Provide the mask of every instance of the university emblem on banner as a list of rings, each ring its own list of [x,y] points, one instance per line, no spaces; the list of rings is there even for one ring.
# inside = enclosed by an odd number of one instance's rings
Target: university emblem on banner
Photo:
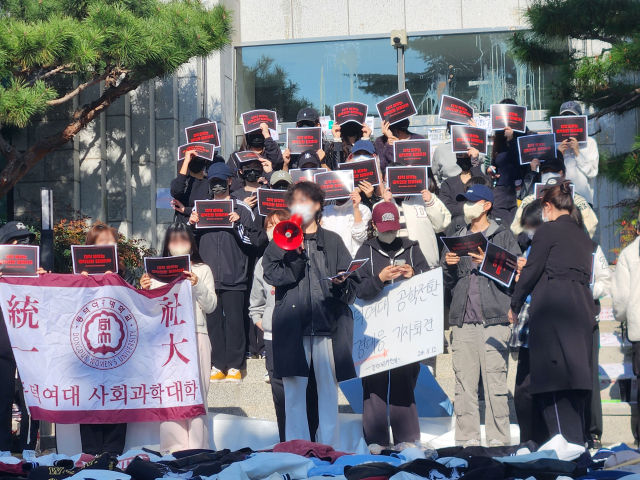
[[[138,326],[135,318],[127,306],[115,299],[104,297],[90,302],[83,306],[75,315],[71,327],[71,342],[73,350],[79,359],[88,366],[101,370],[109,370],[123,365],[133,354],[136,348],[138,340]]]

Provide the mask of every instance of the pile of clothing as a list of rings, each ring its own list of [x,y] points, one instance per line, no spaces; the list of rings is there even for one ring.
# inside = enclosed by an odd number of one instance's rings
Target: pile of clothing
[[[236,451],[189,450],[162,456],[158,453],[147,449],[129,451],[117,458],[105,453],[97,457],[82,454],[71,457],[55,454],[38,457],[35,462],[26,462],[13,457],[0,457],[0,478],[22,478],[30,480],[154,480],[162,478],[204,480],[287,480],[332,478],[323,480],[431,480],[456,479],[475,480],[526,479],[547,480],[586,479],[611,480],[625,477],[629,480],[640,480],[640,452],[623,444],[614,448],[600,450],[593,455],[581,448],[573,449],[561,440],[539,447],[531,441],[517,446],[491,447],[452,447],[435,450],[420,445],[399,449],[384,449],[374,456],[364,444],[355,454],[339,452],[328,446],[299,440],[277,444],[272,450],[255,452],[247,448]]]

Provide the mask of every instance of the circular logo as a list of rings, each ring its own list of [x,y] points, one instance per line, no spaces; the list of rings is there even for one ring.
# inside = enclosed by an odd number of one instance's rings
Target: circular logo
[[[119,367],[128,361],[136,349],[138,338],[138,327],[135,318],[128,308],[120,301],[108,297],[104,297],[92,301],[83,306],[75,315],[71,327],[71,342],[74,352],[81,361],[90,367],[101,370],[107,370]]]

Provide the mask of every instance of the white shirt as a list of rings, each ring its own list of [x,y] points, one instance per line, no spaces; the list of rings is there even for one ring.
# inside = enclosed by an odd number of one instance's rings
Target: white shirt
[[[354,223],[354,217],[353,202],[349,199],[343,205],[331,204],[326,205],[322,217],[322,227],[326,229],[334,232],[341,236],[347,248],[354,258],[360,247],[367,238],[367,232],[368,224],[372,217],[370,209],[359,203],[359,210],[362,217],[362,221],[358,223]]]
[[[575,185],[575,191],[583,197],[588,203],[593,205],[593,200],[595,179],[598,173],[599,159],[599,153],[597,143],[593,138],[588,137],[586,145],[580,149],[580,155],[576,156],[573,150],[567,150],[564,155],[564,160],[566,171],[565,177]]]

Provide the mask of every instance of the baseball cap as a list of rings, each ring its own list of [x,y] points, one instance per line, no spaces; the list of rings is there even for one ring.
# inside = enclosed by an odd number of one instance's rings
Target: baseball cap
[[[0,244],[5,244],[9,243],[13,239],[28,236],[31,241],[35,239],[35,234],[30,231],[22,222],[16,221],[11,221],[6,224],[0,228]]]
[[[271,186],[279,182],[285,182],[289,184],[293,184],[293,181],[291,175],[287,172],[281,170],[274,172],[271,176],[269,182]]]
[[[405,120],[400,121],[391,125],[391,129],[392,128],[396,130],[404,132],[408,132],[410,124],[410,120],[409,119],[405,119]]]
[[[233,176],[231,170],[227,164],[222,162],[218,162],[211,165],[208,170],[208,177],[210,182],[212,178],[225,179],[229,178]]]
[[[400,222],[399,220],[400,216],[397,207],[395,203],[382,201],[373,206],[372,219],[375,224],[376,228],[379,232],[385,232],[395,230],[400,230]]]
[[[582,115],[582,108],[577,102],[573,101],[567,101],[562,104],[560,108],[560,116],[568,113],[572,115]]]
[[[540,170],[550,168],[556,171],[561,171],[566,172],[564,163],[563,159],[557,157],[543,161],[540,165]]]
[[[310,107],[307,107],[300,110],[297,115],[297,122],[304,121],[308,121],[317,122],[319,118],[319,114],[315,109]]]
[[[374,154],[375,150],[374,146],[372,142],[368,140],[360,140],[356,141],[352,148],[352,153],[354,153],[360,151],[365,151],[369,153],[370,154]]]
[[[310,163],[314,164],[316,168],[321,166],[321,162],[319,157],[316,151],[308,150],[301,153],[298,162],[298,166],[301,167]]]
[[[464,201],[477,202],[481,200],[489,201],[493,203],[494,199],[493,193],[491,189],[485,185],[477,184],[479,185],[474,185],[470,188],[463,194],[458,194],[456,198],[458,202]]]

